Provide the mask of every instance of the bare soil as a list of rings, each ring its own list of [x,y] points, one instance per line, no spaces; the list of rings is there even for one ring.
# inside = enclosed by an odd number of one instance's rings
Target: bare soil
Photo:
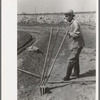
[[[44,96],[40,96],[39,91],[38,85],[40,81],[41,80],[37,78],[22,72],[18,71],[18,100],[96,100],[95,97],[96,77],[95,73],[96,67],[96,33],[95,28],[91,28],[90,26],[81,26],[85,41],[86,45],[82,51],[80,57],[80,78],[76,79],[73,79],[73,78],[68,82],[63,83],[59,82],[55,84],[49,84],[48,82],[47,86],[49,86],[51,93],[45,94]],[[42,69],[43,67],[46,50],[49,37],[49,34],[51,27],[41,26],[43,27],[38,26],[34,27],[30,26],[20,26],[19,28],[18,26],[18,31],[22,31],[27,32],[37,39],[36,40],[33,44],[40,48],[40,50],[44,53],[42,54],[34,52],[28,52],[27,49],[22,52],[22,53],[18,55],[18,68],[26,70],[33,73],[37,74],[41,76]],[[59,57],[58,57],[55,65],[51,75],[49,79],[49,82],[54,81],[62,81],[62,78],[65,76],[66,70],[67,59],[70,53],[69,49],[68,48],[68,40],[67,37],[60,52]],[[54,50],[53,55],[51,60],[53,60],[59,46],[64,35],[64,28],[61,28],[56,26],[53,33],[53,36],[49,52],[49,58],[52,52],[52,49],[55,39],[57,29],[60,28],[60,30]]]

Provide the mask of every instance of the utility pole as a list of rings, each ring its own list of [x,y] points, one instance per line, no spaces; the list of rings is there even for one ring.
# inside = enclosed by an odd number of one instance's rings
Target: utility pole
[[[36,13],[36,6],[35,8],[35,15]]]
[[[35,10],[36,22],[37,24],[37,17],[36,8],[35,6]]]

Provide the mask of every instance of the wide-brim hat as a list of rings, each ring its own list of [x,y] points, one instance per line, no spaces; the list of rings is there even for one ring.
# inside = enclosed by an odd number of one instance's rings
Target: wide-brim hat
[[[75,15],[73,10],[68,10],[65,14],[65,16],[72,15],[74,18]]]

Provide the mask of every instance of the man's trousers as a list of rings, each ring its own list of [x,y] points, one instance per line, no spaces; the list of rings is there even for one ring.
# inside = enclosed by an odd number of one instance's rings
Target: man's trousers
[[[79,62],[79,56],[83,47],[79,47],[81,48],[73,48],[75,49],[71,50],[71,53],[68,59],[68,63],[67,68],[66,77],[70,78],[71,73],[72,73],[72,69],[74,69],[74,73],[73,73],[75,76],[79,76],[80,71]]]

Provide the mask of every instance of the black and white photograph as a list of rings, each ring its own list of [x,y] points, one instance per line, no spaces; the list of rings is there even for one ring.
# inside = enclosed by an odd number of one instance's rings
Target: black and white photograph
[[[97,59],[97,0],[17,0],[17,22],[16,20],[17,26],[17,100],[97,100],[96,96],[97,68],[97,63],[96,65]]]

